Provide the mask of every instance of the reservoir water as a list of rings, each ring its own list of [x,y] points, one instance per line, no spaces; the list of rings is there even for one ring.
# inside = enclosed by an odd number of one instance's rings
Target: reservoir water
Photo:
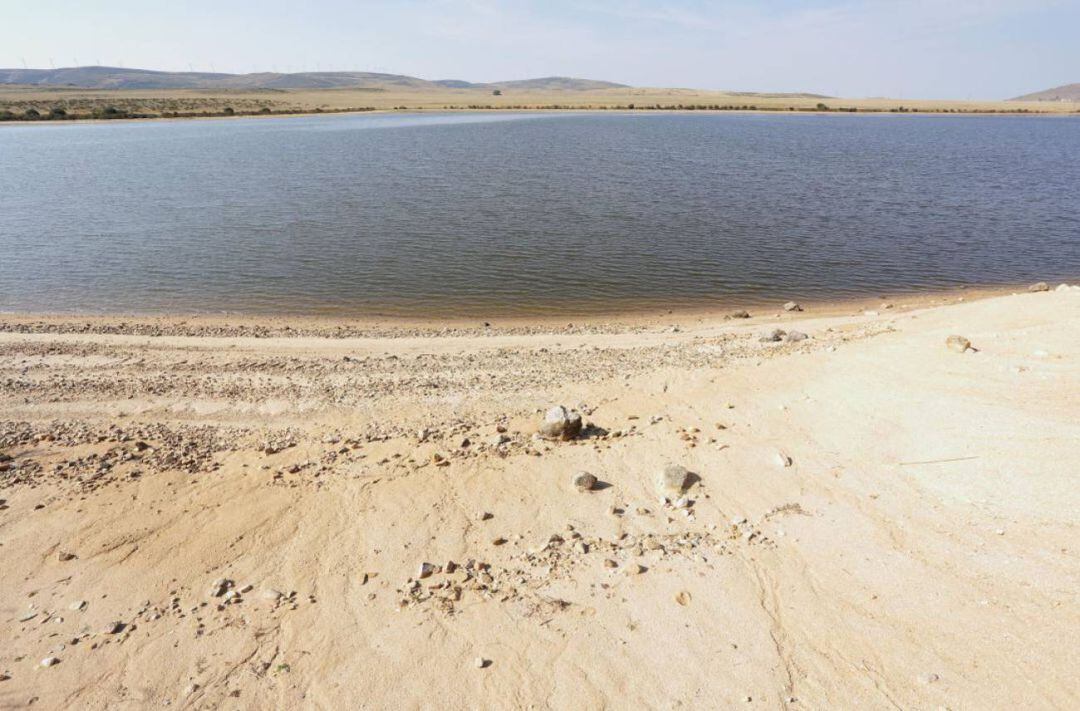
[[[627,113],[371,114],[285,118],[0,126],[0,312],[220,312],[430,317],[551,315],[836,299],[980,285],[1072,280],[1080,278],[1080,118],[741,114],[631,114]]]

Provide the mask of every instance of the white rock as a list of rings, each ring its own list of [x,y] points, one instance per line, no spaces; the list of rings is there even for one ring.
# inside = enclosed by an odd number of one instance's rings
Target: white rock
[[[577,412],[568,410],[562,406],[556,406],[548,410],[539,427],[538,434],[545,439],[562,440],[572,440],[581,433],[583,425],[581,414]]]

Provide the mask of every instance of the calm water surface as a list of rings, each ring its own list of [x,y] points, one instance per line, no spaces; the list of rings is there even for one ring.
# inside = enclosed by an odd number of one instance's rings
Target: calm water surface
[[[1080,118],[753,115],[503,114],[497,115],[381,115],[0,127],[0,311],[215,312],[417,316],[567,314],[627,309],[828,299],[987,284],[1080,278]]]

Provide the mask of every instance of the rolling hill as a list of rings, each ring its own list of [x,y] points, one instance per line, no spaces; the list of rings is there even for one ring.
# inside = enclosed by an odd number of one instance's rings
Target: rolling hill
[[[43,87],[71,87],[87,89],[222,89],[245,90],[286,89],[405,89],[446,88],[586,91],[607,88],[626,88],[616,83],[566,77],[552,77],[491,83],[475,83],[459,80],[430,81],[410,76],[368,72],[323,72],[234,74],[199,72],[175,72],[96,66],[54,69],[0,69],[0,85],[15,85]]]
[[[1080,83],[1074,83],[1026,95],[1011,100],[1014,101],[1067,102],[1076,102],[1080,101]]]

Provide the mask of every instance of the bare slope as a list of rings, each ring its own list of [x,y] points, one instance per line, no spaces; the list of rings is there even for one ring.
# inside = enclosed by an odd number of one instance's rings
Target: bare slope
[[[1076,102],[1080,101],[1080,83],[1073,83],[1018,97],[1012,101],[1035,101],[1072,102]]]
[[[64,86],[91,89],[228,89],[241,90],[274,89],[404,88],[413,89],[464,88],[512,88],[536,90],[560,89],[576,91],[623,87],[616,83],[563,77],[552,77],[486,84],[455,80],[429,81],[409,76],[381,73],[348,71],[285,73],[270,72],[246,74],[191,72],[171,72],[98,66],[50,69],[0,69],[0,84],[48,87]]]

